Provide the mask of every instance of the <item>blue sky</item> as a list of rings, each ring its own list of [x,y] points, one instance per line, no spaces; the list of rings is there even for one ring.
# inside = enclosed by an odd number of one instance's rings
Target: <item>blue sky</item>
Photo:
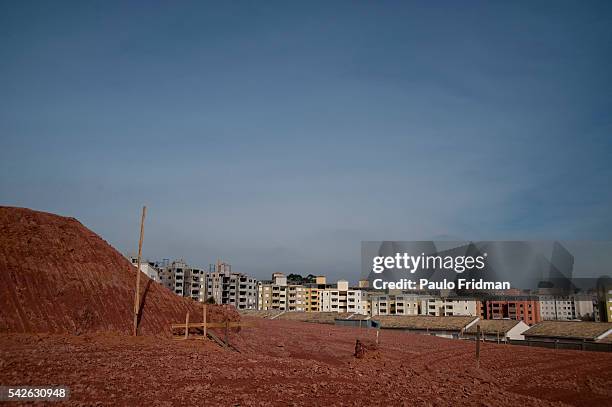
[[[76,217],[124,253],[137,247],[140,205],[148,205],[144,254],[153,259],[181,257],[202,267],[220,257],[234,264],[234,269],[263,278],[276,271],[322,274],[353,279],[359,274],[360,240],[465,239],[612,239],[612,4],[608,2],[403,2],[0,2],[0,204],[27,207]]]

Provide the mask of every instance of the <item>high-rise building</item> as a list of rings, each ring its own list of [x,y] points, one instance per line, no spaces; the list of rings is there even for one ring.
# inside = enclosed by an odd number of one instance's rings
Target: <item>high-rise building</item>
[[[206,274],[205,270],[189,266],[183,259],[159,264],[157,268],[159,272],[160,282],[179,296],[191,298],[196,301],[204,301],[203,288]]]
[[[215,303],[232,305],[239,309],[257,309],[257,280],[245,274],[241,273],[232,272],[230,264],[218,261],[216,265],[211,265],[209,271],[206,275],[206,281],[202,291],[202,300],[213,298]]]
[[[141,270],[154,280],[159,282],[179,296],[190,298],[196,301],[203,302],[210,298],[214,299],[215,303],[233,305],[240,309],[255,309],[257,305],[257,280],[245,274],[232,272],[230,264],[219,262],[215,265],[211,265],[209,274],[203,269],[188,265],[183,259],[172,261],[166,260],[156,263],[148,262],[141,264]]]

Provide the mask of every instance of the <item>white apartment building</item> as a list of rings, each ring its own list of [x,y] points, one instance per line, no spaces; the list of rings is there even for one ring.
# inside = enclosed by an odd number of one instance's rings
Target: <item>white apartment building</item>
[[[147,261],[141,262],[140,267],[140,271],[142,272],[155,282],[160,282],[159,270],[156,267],[154,263]],[[137,268],[138,261],[137,257],[128,255],[129,261]]]
[[[472,299],[446,298],[431,298],[421,301],[421,315],[438,316],[478,316],[478,310],[477,301]]]
[[[149,263],[146,263],[142,264],[141,262],[140,268],[141,272],[142,272],[148,276],[151,280],[158,282],[160,282],[160,279],[158,270],[153,265]]]
[[[395,315],[419,315],[419,304],[423,296],[401,294],[403,295],[396,295],[394,299],[395,301]]]
[[[593,296],[589,295],[577,295],[573,297],[574,302],[575,316],[576,319],[581,319],[586,318],[594,321],[598,320],[597,303],[597,298]]]
[[[540,313],[542,320],[571,320],[576,319],[576,313],[574,301],[572,297],[564,297],[543,296],[539,297],[540,307]]]
[[[370,315],[374,316],[379,315],[420,315],[421,302],[423,298],[428,298],[421,295],[409,294],[375,294],[371,293],[369,296],[370,302]]]
[[[324,312],[347,312],[347,293],[349,289],[347,280],[339,280],[335,288],[326,288],[318,291],[319,299],[319,311]]]
[[[381,293],[379,294],[370,294],[370,315],[374,316],[379,315],[419,315],[442,316],[477,316],[478,312],[477,301],[472,299],[446,298],[440,298],[416,294],[389,294]]]
[[[367,315],[369,311],[367,292],[360,290],[349,289],[347,292],[347,312],[352,313]]]
[[[319,312],[326,312],[351,313],[366,314],[368,309],[367,300],[367,296],[364,291],[356,289],[350,289],[348,281],[344,280],[339,280],[336,285],[337,286],[318,290],[319,300]]]

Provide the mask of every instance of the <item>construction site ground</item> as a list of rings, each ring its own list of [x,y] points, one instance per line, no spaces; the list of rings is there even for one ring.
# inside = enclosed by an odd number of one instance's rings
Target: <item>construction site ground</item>
[[[129,405],[318,406],[402,405],[443,406],[473,405],[478,406],[542,406],[557,405],[598,406],[612,405],[612,354],[606,353],[547,349],[486,343],[482,344],[480,368],[475,367],[475,342],[381,330],[379,347],[360,359],[353,357],[356,338],[371,343],[375,338],[375,330],[340,327],[291,321],[242,318],[252,326],[230,334],[230,340],[240,352],[223,349],[212,341],[193,340],[179,341],[166,338],[146,336],[136,338],[118,334],[90,333],[77,336],[65,334],[0,334],[0,384],[27,386],[67,385],[71,389],[70,405]]]

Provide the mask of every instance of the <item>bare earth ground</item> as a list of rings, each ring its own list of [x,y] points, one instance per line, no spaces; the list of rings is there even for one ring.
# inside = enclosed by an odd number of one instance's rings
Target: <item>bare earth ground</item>
[[[77,334],[100,332],[112,332],[129,335],[133,328],[134,285],[136,280],[136,268],[121,254],[100,237],[74,219],[28,209],[0,206],[0,333],[31,332],[47,332]],[[154,282],[142,274],[140,295],[141,307],[139,330],[143,334],[169,336],[168,324],[184,320],[187,310],[194,317],[201,318],[203,310],[201,305],[189,299],[178,296],[159,283]],[[238,320],[239,316],[233,307],[208,306],[208,321]]]
[[[0,385],[68,385],[71,389],[70,405],[226,405],[230,406],[313,405],[415,405],[542,406],[555,405],[612,406],[612,354],[535,348],[485,343],[482,348],[481,368],[476,370],[474,360],[474,342],[453,340],[381,330],[379,350],[369,353],[366,359],[353,358],[355,338],[374,339],[375,331],[288,321],[248,319],[254,326],[230,337],[241,353],[224,350],[209,341],[174,341],[162,338],[93,334],[78,336],[60,335],[0,334]]]

